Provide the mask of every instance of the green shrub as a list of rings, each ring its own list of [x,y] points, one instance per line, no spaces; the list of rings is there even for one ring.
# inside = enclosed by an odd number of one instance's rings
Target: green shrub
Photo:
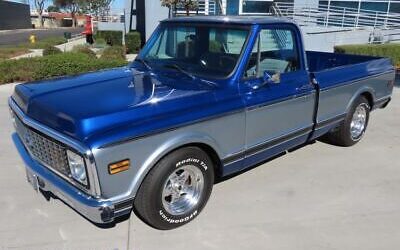
[[[72,52],[79,53],[87,54],[87,55],[92,57],[96,57],[96,53],[89,48],[89,46],[85,45],[77,45],[73,47]]]
[[[108,47],[104,49],[102,54],[100,58],[102,59],[113,60],[125,60],[125,51],[124,47],[120,46],[111,46],[113,47]]]
[[[396,66],[398,69],[400,66],[400,44],[396,44],[392,43],[394,44],[377,44],[355,45],[349,45],[335,46],[334,50],[335,50],[336,53],[342,53],[360,55],[365,55],[383,57],[387,57],[391,58],[393,62]]]
[[[108,45],[107,44],[104,38],[96,38],[94,42],[94,45],[92,45],[96,48],[104,48]]]
[[[62,51],[56,47],[52,46],[50,46],[46,47],[43,51],[43,56],[58,54],[62,53]]]
[[[136,32],[130,32],[125,35],[125,44],[127,52],[128,53],[136,53],[140,50],[141,44],[141,40],[140,33],[135,31]]]
[[[29,58],[25,58],[17,60],[8,60],[0,61],[0,84],[18,81],[23,81],[40,80],[58,76],[71,75],[103,69],[123,66],[128,63],[124,60],[107,60],[94,58],[86,54],[71,52],[63,53],[41,57]]]
[[[121,31],[97,31],[97,32],[95,36],[95,40],[101,38],[105,40],[107,44],[112,46],[117,45],[122,46],[122,40],[123,32]]]

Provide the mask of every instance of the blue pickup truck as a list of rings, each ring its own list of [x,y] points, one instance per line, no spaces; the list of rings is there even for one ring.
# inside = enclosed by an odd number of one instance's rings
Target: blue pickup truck
[[[394,85],[395,70],[390,60],[385,58],[305,51],[299,27],[291,21],[268,17],[181,17],[162,21],[135,60],[125,67],[17,85],[8,102],[16,131],[13,135],[15,144],[26,164],[27,179],[35,189],[50,192],[96,224],[112,223],[118,217],[130,214],[132,210],[144,221],[152,227],[165,230],[175,228],[191,221],[200,213],[209,199],[214,183],[222,177],[236,173],[320,138],[340,146],[352,146],[362,138],[368,125],[370,111],[384,107],[389,103]]]

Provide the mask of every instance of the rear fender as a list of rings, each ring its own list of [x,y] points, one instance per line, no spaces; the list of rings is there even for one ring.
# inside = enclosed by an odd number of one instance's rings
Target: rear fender
[[[350,112],[352,105],[356,100],[359,97],[365,93],[369,93],[371,95],[372,99],[372,102],[373,104],[376,98],[375,96],[375,92],[374,89],[368,86],[363,86],[354,93],[349,102],[347,105],[346,110],[346,115],[349,111]],[[370,108],[372,108],[371,106]]]

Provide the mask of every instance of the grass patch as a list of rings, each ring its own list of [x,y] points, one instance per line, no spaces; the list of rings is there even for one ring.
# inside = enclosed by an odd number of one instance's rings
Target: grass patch
[[[29,43],[28,42],[12,46],[1,46],[0,49],[0,60],[4,59],[8,59],[21,55],[25,54],[30,52],[30,49],[47,49],[47,48],[62,44],[67,42],[67,41],[64,37],[60,37],[56,36],[58,37],[51,37],[37,40],[37,42],[33,44]]]
[[[400,44],[369,44],[365,45],[349,45],[335,46],[335,51],[336,53],[340,53],[360,55],[365,55],[391,58],[393,63],[396,67],[396,68],[400,68]]]
[[[82,53],[86,54],[94,58],[96,57],[96,53],[95,52],[91,50],[89,46],[85,44],[86,45],[75,45],[72,50],[73,52]]]
[[[31,49],[44,49],[48,47],[59,45],[68,42],[66,41],[68,40],[61,36],[57,36],[55,37],[51,37],[40,39],[37,40],[36,43],[33,44],[29,43],[24,43],[17,46],[19,47],[25,47]]]
[[[99,70],[103,69],[123,66],[128,63],[124,60],[97,59],[84,53],[68,52],[66,53],[58,54],[41,57],[29,58],[24,58],[17,60],[0,60],[0,84],[19,81],[29,81],[46,79],[59,76],[74,75],[86,72]]]
[[[125,48],[121,46],[112,46],[104,49],[101,56],[101,59],[108,60],[124,60],[125,58]]]
[[[4,47],[0,48],[0,60],[4,59],[8,59],[14,57],[28,53],[29,53],[29,49],[20,47],[8,48],[2,48]]]

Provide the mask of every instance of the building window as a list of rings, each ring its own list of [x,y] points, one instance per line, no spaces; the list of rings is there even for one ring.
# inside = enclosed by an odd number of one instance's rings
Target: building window
[[[382,2],[361,2],[361,6],[360,9],[365,10],[378,11],[385,12],[387,11],[388,3]]]
[[[269,13],[269,10],[272,4],[272,0],[271,2],[267,1],[249,1],[243,0],[242,5],[242,12],[245,13],[259,13],[264,14]]]
[[[390,8],[389,12],[391,12],[400,13],[400,3],[392,3],[390,4]]]

